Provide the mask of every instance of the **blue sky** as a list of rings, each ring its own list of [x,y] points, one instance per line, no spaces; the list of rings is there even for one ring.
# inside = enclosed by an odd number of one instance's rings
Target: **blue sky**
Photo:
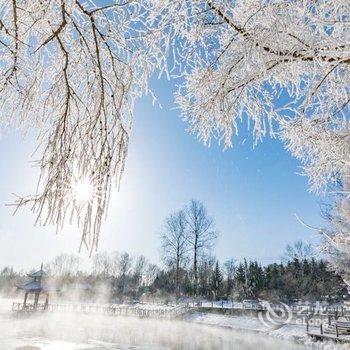
[[[234,140],[235,147],[225,151],[214,142],[210,148],[205,147],[185,131],[187,125],[179,118],[179,112],[174,108],[172,93],[173,85],[165,80],[156,81],[154,89],[163,108],[153,107],[150,99],[144,98],[137,103],[133,131],[126,168],[119,193],[114,192],[107,220],[102,227],[100,251],[127,251],[133,254],[144,254],[153,262],[159,262],[159,239],[161,224],[167,214],[182,207],[193,197],[205,203],[209,212],[215,219],[220,234],[215,253],[219,259],[224,260],[231,257],[238,259],[255,258],[264,263],[279,260],[286,244],[300,239],[317,243],[318,239],[314,232],[309,231],[294,218],[295,212],[307,222],[314,225],[320,224],[319,206],[323,199],[307,192],[307,179],[297,174],[301,165],[285,151],[279,141],[267,138],[254,149],[252,137],[243,129],[240,136]],[[30,157],[35,148],[35,140],[33,136],[22,137],[20,132],[10,130],[0,138],[1,171],[0,192],[0,266],[13,265],[17,268],[27,268],[36,266],[62,252],[77,253],[79,242],[79,228],[67,227],[56,236],[54,227],[34,227],[34,218],[29,209],[23,209],[12,217],[13,209],[4,205],[14,201],[12,193],[29,194],[35,190],[37,173],[30,162],[36,158]],[[80,254],[86,259],[87,252]]]

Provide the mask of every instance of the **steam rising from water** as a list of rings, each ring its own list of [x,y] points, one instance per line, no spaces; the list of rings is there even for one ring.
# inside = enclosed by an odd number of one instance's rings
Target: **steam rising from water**
[[[32,350],[37,349],[49,350],[104,349],[169,350],[233,350],[274,350],[281,349],[285,350],[302,348],[296,345],[249,333],[241,333],[226,329],[217,328],[180,321],[126,318],[120,317],[62,314],[40,314],[29,316],[13,316],[2,307],[0,315],[0,349]]]

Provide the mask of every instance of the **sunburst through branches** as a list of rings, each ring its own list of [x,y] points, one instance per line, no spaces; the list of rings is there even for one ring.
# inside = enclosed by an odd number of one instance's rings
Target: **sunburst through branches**
[[[83,204],[90,202],[96,195],[96,189],[95,187],[89,178],[84,178],[75,182],[72,187],[73,195],[75,199],[76,199],[78,203]]]

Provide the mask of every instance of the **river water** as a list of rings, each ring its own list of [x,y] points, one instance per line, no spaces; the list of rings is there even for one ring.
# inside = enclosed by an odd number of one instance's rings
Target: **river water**
[[[91,349],[100,350],[104,349],[137,350],[229,350],[280,350],[302,349],[302,347],[292,343],[267,337],[252,333],[243,333],[221,328],[206,326],[183,321],[138,319],[119,317],[63,314],[40,314],[28,316],[17,316],[10,311],[11,300],[0,299],[0,350],[62,350]]]

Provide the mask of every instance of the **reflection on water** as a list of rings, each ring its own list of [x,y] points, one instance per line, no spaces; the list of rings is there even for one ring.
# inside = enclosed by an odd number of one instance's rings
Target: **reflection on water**
[[[80,344],[69,342],[53,340],[26,339],[25,339],[21,340],[26,343],[37,344],[35,345],[23,345],[14,347],[15,350],[104,350],[108,349],[131,350],[165,350],[170,348],[163,347],[151,346],[146,346],[122,345],[114,344],[98,341],[89,341],[88,344]]]
[[[112,349],[129,350],[178,350],[182,349],[191,350],[278,350],[302,349],[301,347],[291,343],[256,334],[235,332],[229,329],[217,328],[180,321],[141,319],[103,316],[60,314],[46,314],[16,317],[8,312],[1,312],[0,317],[0,349],[33,350],[92,350]]]
[[[58,341],[44,341],[36,340],[38,341],[28,339],[27,342],[36,342],[37,345],[31,345],[17,346],[13,349],[18,350],[104,350],[108,349],[133,350],[163,350],[167,349],[163,347],[136,346],[122,346],[114,344],[110,344],[101,342],[91,342],[91,344],[76,344],[68,342]]]

